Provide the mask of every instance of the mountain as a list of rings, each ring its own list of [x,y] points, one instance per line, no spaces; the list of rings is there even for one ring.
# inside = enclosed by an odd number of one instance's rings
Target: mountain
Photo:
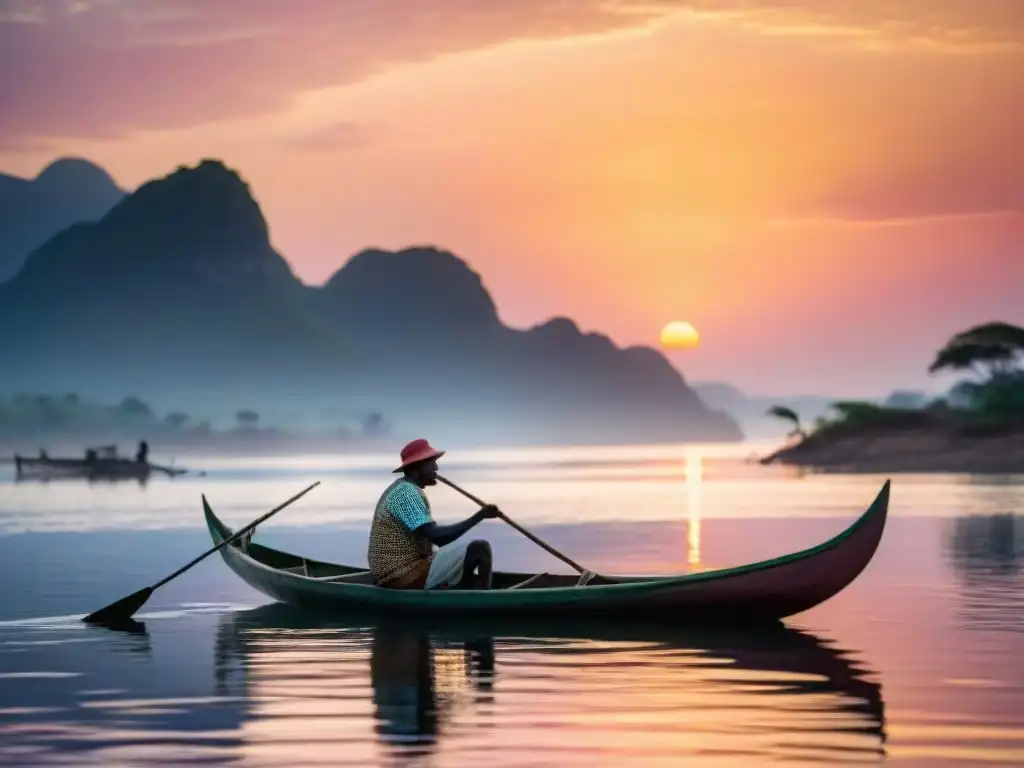
[[[792,426],[774,417],[768,416],[765,412],[772,406],[779,405],[791,408],[800,416],[805,429],[811,428],[815,419],[826,415],[837,398],[818,395],[801,395],[786,397],[769,397],[748,395],[732,385],[720,382],[696,383],[693,388],[702,401],[712,408],[728,413],[738,422],[747,437],[761,439],[781,437],[791,430]]]
[[[320,288],[303,285],[271,244],[268,226],[246,182],[219,161],[207,160],[139,187],[97,221],[74,224],[31,253],[18,276],[0,287],[0,320],[23,329],[0,340],[0,368],[13,372],[2,380],[7,391],[68,391],[105,398],[134,394],[177,408],[256,408],[262,412],[381,411],[400,432],[488,442],[594,442],[739,439],[742,433],[731,419],[706,407],[661,354],[647,348],[618,349],[606,336],[582,333],[568,318],[556,318],[527,330],[505,327],[479,275],[454,254],[426,245],[392,252],[371,248],[355,255]]]
[[[74,158],[62,158],[53,162],[31,180],[0,173],[0,282],[10,279],[21,267],[27,255],[57,233],[76,222],[99,219],[113,207],[125,194],[103,169],[85,160]]]
[[[374,249],[358,253],[325,283],[318,298],[323,314],[341,331],[350,350],[366,364],[366,384],[390,403],[385,409],[401,421],[424,421],[419,403],[404,410],[412,378],[423,403],[445,405],[441,410],[513,440],[542,439],[546,441],[573,439],[589,442],[613,442],[625,435],[634,440],[658,439],[731,440],[742,436],[730,418],[706,408],[662,355],[643,347],[619,349],[604,335],[582,332],[569,318],[559,317],[525,330],[504,326],[481,279],[460,257],[436,248],[422,246],[391,252]],[[524,423],[511,414],[532,414]]]
[[[259,383],[259,389],[303,396],[321,387],[306,386],[310,377],[340,372],[338,335],[320,327],[307,308],[308,290],[293,274],[287,263],[270,245],[267,225],[247,186],[237,174],[216,161],[204,161],[194,168],[181,168],[164,178],[146,183],[127,196],[98,221],[74,224],[31,253],[19,275],[0,287],[0,320],[21,330],[0,342],[0,365],[9,360],[11,373],[4,376],[7,387],[29,391],[73,388],[107,398],[142,392],[160,400],[185,395],[224,400]]]

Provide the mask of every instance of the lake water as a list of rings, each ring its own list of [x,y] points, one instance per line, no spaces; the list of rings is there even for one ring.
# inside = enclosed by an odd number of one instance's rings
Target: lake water
[[[518,766],[727,766],[886,763],[927,766],[1024,765],[1024,526],[1015,512],[1024,507],[1024,477],[895,476],[889,524],[875,560],[855,583],[827,604],[790,619],[781,632],[636,629],[626,624],[545,627],[322,620],[274,604],[239,581],[216,555],[156,592],[137,617],[144,625],[133,633],[84,626],[80,616],[164,576],[211,546],[201,516],[200,493],[237,528],[319,479],[322,485],[260,529],[256,539],[280,548],[353,564],[365,563],[365,542],[372,505],[392,476],[392,456],[338,456],[253,460],[189,460],[208,476],[116,484],[0,482],[0,765],[160,765],[164,764]],[[594,571],[667,574],[742,564],[814,545],[842,530],[871,502],[885,477],[808,475],[746,463],[751,448],[658,446],[453,452],[443,461],[443,472]],[[498,568],[570,573],[568,568],[500,522],[488,521],[474,531],[492,541]],[[472,512],[472,504],[441,485],[429,490],[437,519],[449,523]]]

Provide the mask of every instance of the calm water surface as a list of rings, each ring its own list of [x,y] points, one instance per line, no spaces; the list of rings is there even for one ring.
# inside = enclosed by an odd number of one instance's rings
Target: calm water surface
[[[1024,532],[1016,513],[1024,499],[1024,477],[899,476],[894,479],[890,522],[874,563],[844,594],[772,631],[669,630],[618,623],[556,626],[320,620],[267,601],[213,557],[153,595],[133,633],[85,627],[78,617],[165,575],[210,546],[201,517],[201,493],[230,525],[241,526],[317,479],[324,484],[259,530],[257,540],[312,556],[362,564],[371,506],[392,476],[390,456],[189,461],[208,476],[140,484],[0,483],[0,765],[159,764],[521,766],[724,766],[886,763],[927,766],[1024,765]],[[806,476],[746,464],[751,448],[658,447],[461,451],[445,457],[444,472],[588,567],[605,572],[667,573],[737,565],[816,544],[842,530],[869,504],[885,478],[874,476]],[[476,530],[492,541],[499,567],[568,572],[565,566],[502,524],[491,520]],[[473,511],[467,500],[441,487],[429,490],[438,519],[451,522]]]

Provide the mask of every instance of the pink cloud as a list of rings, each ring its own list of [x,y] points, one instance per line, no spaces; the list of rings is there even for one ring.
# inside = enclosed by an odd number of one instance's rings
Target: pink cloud
[[[763,34],[848,35],[853,29],[895,42],[927,38],[969,51],[981,45],[1024,42],[1024,3],[1013,0],[567,0],[433,0],[291,0],[53,0],[0,2],[0,70],[11,75],[0,78],[0,150],[35,150],[48,139],[120,137],[133,130],[186,128],[229,118],[259,115],[283,106],[304,90],[356,81],[394,65],[521,39],[566,37],[646,24],[677,11],[699,12]],[[850,148],[851,156],[863,155],[863,170],[841,180],[842,184],[788,210],[771,212],[781,218],[831,218],[856,221],[970,214],[1022,209],[1024,158],[1019,139],[1024,130],[1024,73],[1020,55],[1005,52],[986,57],[965,56],[957,80],[934,87],[934,71],[896,57],[827,60],[837,74],[824,82],[834,93],[807,92],[819,115],[838,114],[877,140]],[[314,151],[362,146],[381,137],[380,127],[361,124],[358,117],[281,140],[289,146]],[[896,150],[919,144],[933,148],[916,160],[901,159]]]
[[[376,142],[387,135],[387,129],[380,125],[346,121],[339,121],[326,126],[319,127],[309,132],[289,137],[282,142],[293,148],[311,152],[332,151],[362,147]]]
[[[881,46],[915,46],[953,53],[983,52],[1024,47],[1024,4],[1014,0],[650,0],[649,6],[676,9],[680,7],[766,34],[830,38],[877,49]]]
[[[180,128],[232,117],[260,114],[281,106],[300,91],[355,81],[396,63],[422,60],[517,39],[561,37],[639,25],[665,12],[664,8],[626,14],[598,0],[519,0],[513,3],[481,3],[476,0],[438,0],[429,4],[389,0],[294,0],[283,4],[274,0],[177,0],[173,2],[110,0],[81,3],[79,12],[69,13],[70,3],[51,1],[19,4],[17,14],[0,12],[0,69],[15,76],[0,79],[0,111],[4,116],[1,141],[9,145],[25,136],[113,137],[136,128]]]
[[[1003,156],[993,153],[986,156],[986,148],[980,148],[977,154],[971,157],[951,158],[948,164],[940,162],[908,172],[876,173],[850,184],[807,206],[792,218],[831,220],[838,222],[884,223],[890,221],[895,223],[937,218],[983,217],[1024,214],[1024,153],[1007,144]]]
[[[1014,0],[622,0],[510,0],[506,2],[385,0],[216,0],[8,0],[0,5],[0,66],[7,76],[0,80],[0,111],[4,116],[0,142],[9,147],[27,137],[112,137],[137,128],[180,128],[231,117],[260,114],[280,106],[302,90],[354,81],[398,62],[416,61],[519,39],[557,38],[643,25],[674,12],[699,12],[764,33],[843,35],[854,29],[894,39],[930,37],[951,46],[1024,42],[1024,5]]]

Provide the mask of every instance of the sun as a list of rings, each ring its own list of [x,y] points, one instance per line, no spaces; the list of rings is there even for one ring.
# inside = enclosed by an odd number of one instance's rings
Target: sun
[[[663,327],[660,334],[660,341],[663,348],[668,349],[689,349],[698,346],[700,342],[700,336],[698,332],[690,323],[681,321],[673,321]]]

